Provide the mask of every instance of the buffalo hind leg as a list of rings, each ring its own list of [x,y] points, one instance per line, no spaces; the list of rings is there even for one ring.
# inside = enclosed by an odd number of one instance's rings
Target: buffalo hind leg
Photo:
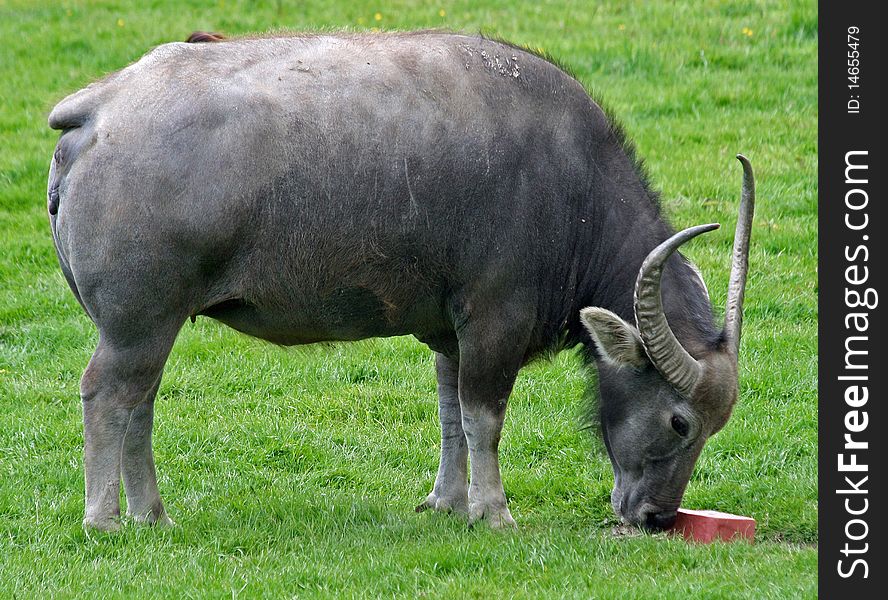
[[[439,407],[439,417],[441,428],[441,452],[438,472],[432,492],[427,497],[415,510],[419,512],[429,509],[445,512],[467,513],[468,509],[467,465],[468,447],[462,425],[462,413],[460,407],[458,389],[459,363],[437,352],[435,358]]]
[[[135,521],[159,525],[173,525],[172,520],[167,516],[158,491],[152,446],[152,435],[155,398],[160,382],[159,378],[153,390],[149,393],[147,399],[133,409],[123,442],[121,466],[127,506],[126,514]]]
[[[153,475],[153,458],[145,455],[147,445],[150,454],[150,429],[146,437],[145,426],[151,422],[150,409],[144,406],[152,402],[175,334],[168,338],[123,345],[113,343],[100,333],[100,342],[82,377],[81,387],[84,421],[84,463],[86,500],[84,526],[104,530],[119,529],[120,506],[119,499],[122,460],[126,462],[127,491],[133,491],[134,499],[131,503],[137,511],[144,511],[145,520],[161,520],[164,513],[156,487],[156,479]],[[133,437],[125,442],[134,423]],[[150,464],[152,473],[149,478],[146,470]]]

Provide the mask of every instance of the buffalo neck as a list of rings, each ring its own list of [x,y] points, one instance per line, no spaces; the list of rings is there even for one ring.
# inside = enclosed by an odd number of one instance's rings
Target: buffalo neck
[[[581,300],[573,313],[586,306],[596,306],[608,309],[630,323],[635,324],[634,305],[635,284],[641,265],[651,250],[672,235],[673,230],[662,216],[654,193],[650,191],[637,166],[625,177],[610,177],[603,185],[595,186],[587,208],[592,215],[592,226],[587,228],[583,246],[586,250],[584,259],[586,268],[578,268],[577,298]],[[711,304],[703,281],[693,265],[677,252],[666,262],[661,281],[661,295],[666,317],[678,340],[696,358],[718,345],[722,332],[715,323]],[[574,317],[569,337],[574,341],[587,335]]]

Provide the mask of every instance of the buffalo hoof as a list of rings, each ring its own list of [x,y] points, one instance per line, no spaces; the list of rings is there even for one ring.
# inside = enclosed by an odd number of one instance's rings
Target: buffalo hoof
[[[164,529],[167,528],[172,528],[176,526],[176,523],[164,512],[158,518],[151,514],[145,515],[136,515],[128,514],[127,516],[135,523],[141,525],[146,525]]]
[[[119,517],[105,518],[92,517],[88,516],[82,522],[83,529],[87,531],[112,532],[120,531],[121,525]]]
[[[447,513],[468,514],[468,501],[466,496],[457,496],[453,497],[443,496],[438,496],[434,491],[427,496],[426,500],[414,509],[418,513],[431,509],[440,512]]]
[[[469,514],[469,522],[470,526],[474,526],[479,521],[486,521],[491,528],[496,529],[517,529],[517,525],[506,506],[497,504],[474,504],[470,507]]]

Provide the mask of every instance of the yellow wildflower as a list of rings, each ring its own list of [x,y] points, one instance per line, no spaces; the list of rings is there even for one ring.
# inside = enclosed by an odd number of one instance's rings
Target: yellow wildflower
[[[375,12],[374,19],[377,21],[381,21],[382,19],[383,18],[381,13],[377,12],[376,14]]]

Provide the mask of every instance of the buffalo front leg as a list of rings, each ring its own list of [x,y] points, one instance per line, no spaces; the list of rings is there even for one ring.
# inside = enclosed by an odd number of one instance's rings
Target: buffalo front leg
[[[466,513],[468,509],[467,468],[468,447],[462,425],[462,413],[460,407],[458,389],[459,363],[436,352],[436,367],[441,433],[441,451],[439,467],[433,490],[422,504],[417,507],[417,512],[429,509],[446,512]]]
[[[469,331],[460,341],[459,393],[463,428],[467,441],[471,465],[468,495],[470,524],[484,518],[494,528],[516,526],[507,505],[499,467],[498,450],[508,399],[523,358],[520,335],[495,335],[497,323],[473,329],[477,334],[473,337]]]
[[[127,462],[128,486],[140,490],[134,493],[140,502],[156,495],[156,481],[153,476],[148,481],[145,477],[145,466],[149,460],[153,469],[153,459],[138,455],[145,450],[144,431],[126,444],[127,432],[134,420],[144,426],[146,412],[144,406],[153,396],[159,383],[163,365],[171,343],[164,348],[149,344],[127,347],[116,346],[102,339],[100,334],[100,342],[81,380],[84,426],[85,511],[84,526],[104,530],[115,530],[119,528],[120,506],[119,500],[122,458]]]

